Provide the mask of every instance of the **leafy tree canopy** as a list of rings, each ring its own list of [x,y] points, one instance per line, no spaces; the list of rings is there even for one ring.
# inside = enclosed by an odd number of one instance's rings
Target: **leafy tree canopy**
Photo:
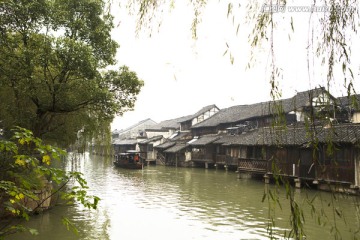
[[[8,129],[15,125],[27,128],[33,131],[34,135],[45,140],[59,143],[63,146],[67,146],[76,141],[80,129],[87,136],[95,136],[110,124],[115,114],[119,114],[132,109],[143,83],[128,67],[124,66],[116,70],[105,70],[107,66],[115,64],[115,56],[118,45],[111,37],[111,31],[113,27],[112,17],[106,10],[104,1],[100,0],[0,0],[0,127]]]

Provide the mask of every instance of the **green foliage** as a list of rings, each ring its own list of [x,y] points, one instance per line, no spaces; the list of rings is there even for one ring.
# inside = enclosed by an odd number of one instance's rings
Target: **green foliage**
[[[136,75],[125,66],[117,70],[105,71],[105,67],[115,64],[115,56],[118,45],[111,37],[111,31],[113,27],[113,17],[105,10],[105,3],[101,0],[36,0],[32,1],[0,0],[0,116],[2,127],[8,129],[15,125],[32,130],[35,136],[40,137],[46,141],[66,147],[75,142],[78,137],[78,132],[82,130],[83,136],[94,137],[104,130],[103,125],[109,125],[115,115],[133,109],[136,97],[144,83]]]
[[[6,223],[0,227],[0,239],[10,234],[20,231],[28,231],[32,234],[37,234],[36,230],[27,228],[16,223],[21,219],[28,220],[34,212],[41,211],[45,202],[50,200],[54,195],[58,194],[64,199],[69,202],[78,202],[88,209],[96,209],[98,203],[100,199],[96,196],[91,196],[87,194],[87,183],[80,172],[67,172],[61,169],[50,167],[51,161],[60,159],[66,157],[66,152],[59,148],[44,144],[42,140],[33,136],[32,132],[23,128],[17,127],[12,130],[13,136],[9,141],[0,139],[0,201],[1,205],[0,214],[0,220]],[[38,191],[47,193],[46,196],[37,194]],[[72,226],[67,219],[65,222],[68,227]],[[72,186],[67,186],[70,181]],[[51,187],[47,186],[52,182]],[[51,206],[45,206],[46,208]]]
[[[64,217],[63,219],[62,217],[62,221],[63,225],[65,225],[68,231],[71,230],[76,234],[78,234],[78,230],[77,229],[72,223],[69,219]]]

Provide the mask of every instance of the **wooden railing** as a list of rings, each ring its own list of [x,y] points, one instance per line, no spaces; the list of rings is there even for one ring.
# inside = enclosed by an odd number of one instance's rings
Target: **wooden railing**
[[[213,158],[212,154],[208,154],[197,152],[191,152],[191,159],[192,161],[205,162],[213,162]]]
[[[266,173],[267,171],[267,161],[265,160],[247,159],[239,159],[238,162],[238,167],[239,171],[257,172]]]
[[[162,154],[158,152],[157,155],[157,160],[163,165],[165,165],[165,158]]]

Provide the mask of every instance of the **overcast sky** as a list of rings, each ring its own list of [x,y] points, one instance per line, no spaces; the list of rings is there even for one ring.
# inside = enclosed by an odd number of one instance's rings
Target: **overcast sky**
[[[207,5],[202,14],[202,20],[198,27],[198,40],[192,39],[191,24],[193,17],[192,7],[187,5],[187,1],[177,1],[175,7],[170,13],[166,11],[161,17],[162,23],[158,29],[159,17],[154,21],[151,36],[149,29],[145,29],[135,36],[136,20],[134,16],[130,16],[126,9],[113,8],[117,27],[113,32],[113,37],[120,45],[117,55],[118,65],[127,65],[144,81],[145,85],[138,97],[134,111],[125,113],[122,117],[116,117],[112,125],[112,129],[123,129],[144,119],[150,118],[157,122],[192,114],[207,105],[214,104],[221,108],[270,100],[270,91],[269,74],[271,61],[268,42],[264,44],[262,48],[257,48],[252,68],[248,69],[246,67],[250,61],[250,45],[248,37],[253,26],[243,21],[247,13],[244,5],[241,9],[234,7],[235,19],[227,18],[227,4],[222,1],[213,1]],[[308,24],[309,13],[304,12],[292,13],[279,13],[278,17],[285,18],[283,26],[279,26],[275,33],[276,49],[276,62],[282,69],[283,80],[280,81],[283,98],[291,97],[298,91],[303,91],[326,84],[326,77],[318,71],[316,67],[312,69],[309,76],[307,68]],[[295,32],[289,35],[290,25],[289,16],[294,18]],[[341,89],[344,82],[340,81],[333,84],[335,88]],[[230,52],[234,59],[233,65],[230,60]],[[240,24],[238,34],[235,33],[239,22]],[[305,7],[307,2],[300,1]],[[354,76],[358,79],[358,71]],[[223,53],[228,49],[227,55]],[[353,52],[357,52],[355,46]]]

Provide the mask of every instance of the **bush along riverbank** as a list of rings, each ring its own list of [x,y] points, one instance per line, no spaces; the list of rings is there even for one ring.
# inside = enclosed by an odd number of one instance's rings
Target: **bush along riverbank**
[[[91,196],[87,194],[87,183],[80,172],[68,172],[58,168],[51,167],[51,161],[58,161],[66,156],[66,152],[59,148],[43,143],[42,140],[33,136],[32,132],[23,128],[17,127],[11,131],[12,136],[7,139],[3,137],[0,140],[0,201],[1,205],[0,212],[0,240],[11,234],[21,231],[28,231],[33,234],[37,234],[36,229],[30,229],[20,225],[23,220],[28,220],[34,214],[47,210],[53,206],[55,202],[59,199],[68,203],[79,202],[89,209],[96,209],[99,199],[97,196]],[[63,223],[71,225],[66,219]],[[71,186],[68,186],[71,181]]]

